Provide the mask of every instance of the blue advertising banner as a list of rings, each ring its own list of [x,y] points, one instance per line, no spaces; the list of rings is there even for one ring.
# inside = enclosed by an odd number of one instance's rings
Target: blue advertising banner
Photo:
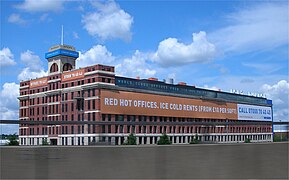
[[[46,53],[45,56],[46,59],[49,58],[59,55],[61,55],[73,57],[77,58],[79,57],[79,53],[74,51],[67,50],[61,49],[56,50],[51,52]]]

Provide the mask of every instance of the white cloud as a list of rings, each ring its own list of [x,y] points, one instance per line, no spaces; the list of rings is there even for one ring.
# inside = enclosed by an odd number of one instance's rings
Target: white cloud
[[[13,82],[14,83],[5,83],[1,89],[0,94],[0,119],[3,120],[17,120],[19,116],[18,115],[19,110],[18,101],[17,97],[19,96],[19,84],[17,84]],[[5,134],[17,133],[18,135],[18,125],[1,124],[0,127],[0,134],[4,133]]]
[[[0,50],[0,67],[15,65],[16,63],[14,59],[14,55],[11,52],[9,48],[2,48],[4,49]]]
[[[33,51],[28,50],[25,52],[21,53],[21,54],[20,58],[22,62],[32,70],[40,70],[44,67],[42,67],[42,63],[39,56],[35,55]]]
[[[188,64],[193,63],[203,63],[211,61],[217,54],[217,51],[215,45],[207,41],[206,34],[205,32],[201,31],[198,33],[193,33],[193,41],[192,43],[187,45],[179,42],[176,38],[169,38],[164,40],[159,43],[158,49],[155,53],[152,59],[161,65],[166,67],[169,66],[175,66]]]
[[[14,83],[5,83],[1,89],[0,94],[1,101],[0,102],[0,119],[5,120],[6,120],[18,119],[18,101],[17,97],[19,96],[19,84],[17,84],[13,82]]]
[[[212,86],[204,85],[204,87],[202,88],[216,91],[221,90],[215,86]]]
[[[285,121],[288,120],[289,114],[289,83],[285,80],[281,80],[276,84],[271,85],[267,84],[264,84],[261,89],[267,96],[267,98],[271,99],[273,100],[274,116],[274,120],[277,121],[281,120]]]
[[[47,72],[44,71],[40,57],[36,55],[31,51],[27,50],[26,52],[21,53],[20,59],[26,66],[20,73],[18,76],[18,80],[26,80],[47,76]]]
[[[35,71],[30,68],[31,67],[27,67],[23,69],[18,76],[18,80],[20,81],[24,80],[28,80],[38,78],[45,76],[47,76],[48,73],[42,69],[40,70]]]
[[[73,35],[74,39],[79,39],[79,36],[77,32],[73,32]]]
[[[228,15],[227,18],[229,25],[226,27],[218,30],[209,35],[210,37],[217,46],[218,47],[222,48],[225,53],[231,52],[238,53],[243,53],[257,51],[261,50],[270,49],[283,45],[288,44],[288,23],[289,19],[288,12],[288,3],[282,3],[279,2],[275,3],[259,3],[254,6],[247,8],[242,9],[235,13]]]
[[[126,58],[122,60],[122,62],[116,65],[116,73],[119,75],[127,76],[132,77],[140,76],[142,78],[146,78],[155,76],[156,72],[157,71],[153,69],[147,61],[150,55],[145,53],[141,53],[141,52],[137,50],[132,56],[131,58]]]
[[[133,21],[133,17],[120,8],[118,4],[117,4],[113,1],[109,1],[105,3],[101,3],[97,1],[96,1],[92,3],[96,10],[95,12],[89,13],[85,15],[83,15],[82,20],[83,25],[84,23],[84,28],[87,30],[90,35],[99,37],[103,40],[110,39],[114,38],[121,39],[128,41],[131,39],[131,28]]]
[[[111,64],[115,59],[111,52],[109,52],[105,46],[100,45],[96,45],[87,51],[83,53],[80,52],[80,54],[77,62],[76,62],[77,67],[81,67],[90,66],[96,64]]]
[[[8,18],[8,22],[20,25],[23,25],[27,23],[26,19],[25,21],[19,14],[12,13],[14,14],[11,14]]]
[[[80,53],[77,63],[77,68],[81,67],[90,66],[96,64],[100,64],[115,65],[116,69],[116,73],[119,75],[128,76],[136,77],[134,76],[149,77],[153,76],[156,74],[156,70],[153,70],[150,66],[148,58],[152,56],[151,55],[147,53],[141,53],[141,52],[137,50],[132,56],[133,57],[125,58],[117,58],[114,56],[112,54],[105,46],[100,45],[96,45],[87,51]]]
[[[53,12],[61,11],[63,9],[63,5],[64,1],[62,0],[53,1],[49,0],[25,0],[24,2],[16,6],[19,9],[29,12],[42,12],[55,11]]]
[[[50,18],[48,13],[45,13],[41,15],[39,19],[41,23],[42,22],[46,22],[44,21],[49,22],[50,22],[53,20]]]

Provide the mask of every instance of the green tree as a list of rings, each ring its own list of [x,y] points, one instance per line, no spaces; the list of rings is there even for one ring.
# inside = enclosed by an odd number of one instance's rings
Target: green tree
[[[42,145],[49,145],[48,141],[46,140],[48,139],[43,139],[42,141]]]
[[[285,135],[287,134],[282,134],[282,136],[281,138],[281,134],[274,134],[273,138],[273,142],[279,142],[284,141],[288,141],[288,136]]]
[[[16,134],[12,134],[14,135],[9,135],[8,138],[9,141],[7,145],[12,146],[18,146],[19,144],[18,139]]]
[[[247,138],[246,138],[244,142],[247,143],[251,143],[251,139]]]
[[[197,144],[201,141],[198,140],[198,135],[194,136],[196,137],[192,136],[192,138],[190,144]]]
[[[126,145],[136,145],[136,136],[135,138],[134,134],[131,133],[128,137],[125,143],[123,144]]]
[[[172,142],[170,141],[168,136],[164,133],[163,135],[162,133],[162,135],[158,141],[157,144],[159,145],[163,145],[172,144]]]

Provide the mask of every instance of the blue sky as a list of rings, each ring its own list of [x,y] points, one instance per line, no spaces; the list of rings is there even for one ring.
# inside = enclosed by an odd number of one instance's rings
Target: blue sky
[[[57,1],[38,0],[12,1],[3,0],[1,4],[1,35],[0,60],[1,79],[0,86],[1,90],[0,115],[1,119],[18,119],[18,103],[16,98],[20,80],[44,76],[47,72],[47,62],[44,55],[50,47],[60,43],[61,25],[64,25],[64,43],[75,46],[81,55],[77,62],[77,67],[100,63],[116,66],[116,71],[118,75],[133,77],[140,76],[141,78],[156,77],[160,79],[174,78],[176,82],[183,81],[195,86],[226,91],[233,89],[266,94],[274,102],[274,119],[288,120],[288,94],[289,90],[288,75],[288,2],[284,1],[155,1]],[[2,126],[2,132],[15,131],[15,126]]]

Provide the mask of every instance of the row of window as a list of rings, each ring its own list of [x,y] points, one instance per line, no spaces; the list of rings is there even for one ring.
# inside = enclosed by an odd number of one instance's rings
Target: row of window
[[[85,71],[86,69],[86,73],[87,72],[98,70],[99,70],[105,71],[114,72],[114,67],[112,66],[107,66],[99,65],[95,65],[97,66],[90,67],[86,67]]]
[[[133,126],[135,125],[103,125],[99,126],[93,124],[93,125],[87,124],[87,132],[85,132],[85,125],[71,125],[73,126],[65,125],[61,126],[61,132],[60,130],[60,126],[46,127],[42,127],[42,131],[40,133],[40,128],[32,128],[20,129],[20,135],[26,135],[29,131],[29,135],[40,135],[38,134],[46,135],[48,130],[48,134],[72,134],[97,133],[95,132],[102,133],[150,133],[148,134],[155,133],[160,133],[158,134],[165,133],[270,133],[272,128],[266,127],[239,127],[241,128],[235,127],[228,127],[230,128],[222,127],[215,127],[189,126],[161,126],[139,125]],[[100,128],[97,132],[98,126]]]
[[[32,98],[28,101],[29,100],[22,100],[21,99],[20,104],[21,108],[23,106],[34,105],[48,103],[54,102],[58,102],[60,97],[59,95],[52,95],[50,96],[40,97],[36,98]],[[93,97],[100,94],[98,89],[90,89],[85,91],[81,91],[71,92],[69,98],[69,93],[62,93],[61,96],[61,100],[64,101],[70,99],[74,99],[74,97]],[[28,103],[29,101],[29,105]]]
[[[170,136],[169,134],[169,140],[174,144],[183,143],[187,143],[191,142],[192,138],[197,139],[200,141],[219,142],[233,142],[240,141],[244,142],[246,138],[247,139],[250,139],[256,141],[271,141],[272,135],[266,135],[214,135],[192,136]],[[110,136],[106,137],[104,136],[100,137],[91,136],[87,137],[61,137],[61,142],[57,143],[57,139],[55,139],[55,145],[94,145],[97,143],[119,145],[124,144],[126,140],[126,137],[117,137],[119,136],[112,137]],[[47,138],[20,138],[20,145],[41,145],[43,141],[44,142],[47,142]],[[155,136],[145,137],[139,136],[141,137],[136,137],[136,140],[137,144],[156,144],[160,138],[159,136]]]
[[[46,106],[38,107],[33,107],[29,108],[30,112],[29,116],[28,113],[28,109],[20,109],[20,117],[25,117],[39,115],[43,115],[58,114],[59,112],[59,106],[58,104],[55,104]],[[69,106],[70,106],[70,109],[68,111],[68,103],[62,104],[61,105],[61,113],[74,112],[75,107],[78,110],[83,109],[75,106],[74,102],[71,102]],[[87,109],[85,110],[95,110],[96,108],[96,102],[94,98],[93,100],[89,100],[85,101]],[[71,118],[72,121],[75,118]],[[77,103],[76,106],[78,106]],[[89,112],[88,114],[90,114]],[[90,120],[89,118],[88,120]]]
[[[36,89],[32,89],[30,90],[30,94],[38,93],[43,92],[45,92],[49,90],[54,90],[60,88],[60,84],[62,88],[66,88],[71,87],[83,85],[87,83],[101,82],[110,83],[114,83],[114,78],[112,77],[92,77],[94,78],[79,80],[77,81],[64,83],[58,82],[49,83],[48,87],[44,87]],[[20,95],[27,95],[29,91],[27,90],[20,90]]]

